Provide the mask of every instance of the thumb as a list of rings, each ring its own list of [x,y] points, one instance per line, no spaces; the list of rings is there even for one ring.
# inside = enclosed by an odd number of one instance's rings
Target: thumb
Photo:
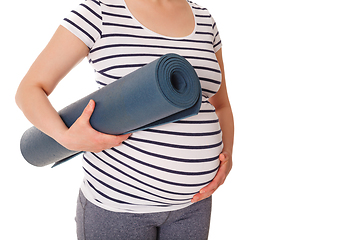
[[[81,116],[83,119],[88,121],[90,118],[93,112],[95,107],[95,103],[94,100],[91,99],[83,111],[82,115]]]
[[[130,134],[119,135],[115,136],[117,137],[117,141],[118,141],[117,145],[119,145],[124,141],[129,138],[132,134],[133,133],[128,133]]]
[[[227,152],[222,152],[219,156],[219,160],[221,161],[225,161],[228,156]]]

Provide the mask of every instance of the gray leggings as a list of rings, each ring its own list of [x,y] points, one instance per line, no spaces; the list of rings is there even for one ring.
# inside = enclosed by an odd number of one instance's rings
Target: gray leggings
[[[138,214],[113,212],[101,208],[88,201],[80,191],[77,204],[76,220],[77,224],[77,235],[79,240],[132,240],[185,240],[204,240],[208,238],[211,210],[211,197],[179,210],[166,212]]]

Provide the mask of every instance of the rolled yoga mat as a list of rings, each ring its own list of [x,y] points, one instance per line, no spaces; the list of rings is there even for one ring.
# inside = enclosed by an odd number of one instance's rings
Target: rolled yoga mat
[[[199,79],[194,69],[186,59],[176,54],[166,54],[158,59],[106,86],[81,99],[59,111],[59,114],[66,125],[70,127],[82,113],[90,100],[93,99],[96,103],[95,109],[90,119],[91,126],[98,131],[109,134],[118,135],[137,131],[172,122],[197,114],[201,105],[201,96],[202,94]],[[40,167],[55,163],[53,167],[70,159],[81,152],[68,150],[50,137],[39,130],[35,127],[31,127],[22,135],[20,146],[23,157],[31,164]]]

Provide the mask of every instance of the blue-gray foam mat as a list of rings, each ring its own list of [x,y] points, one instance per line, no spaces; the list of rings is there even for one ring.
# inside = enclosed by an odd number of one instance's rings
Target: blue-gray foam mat
[[[142,130],[183,119],[197,114],[201,106],[201,96],[202,94],[199,79],[194,69],[186,59],[176,54],[166,54],[152,62],[94,92],[59,111],[59,114],[66,125],[70,127],[82,113],[90,100],[93,99],[96,104],[95,109],[90,119],[91,126],[98,131],[109,134],[117,135],[134,132]],[[52,164],[55,166],[68,160],[82,152],[68,150],[50,137],[33,126],[25,131],[21,139],[20,144],[21,152],[24,158],[31,164],[40,167]]]

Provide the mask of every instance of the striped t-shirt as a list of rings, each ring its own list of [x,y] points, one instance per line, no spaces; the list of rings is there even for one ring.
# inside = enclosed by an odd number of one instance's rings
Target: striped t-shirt
[[[176,122],[137,132],[119,146],[98,153],[86,152],[83,156],[84,179],[81,188],[87,200],[100,207],[111,211],[141,213],[169,211],[180,209],[190,205],[192,197],[203,187],[210,183],[216,174],[219,166],[219,161],[218,157],[222,150],[222,133],[214,107],[207,100],[218,91],[221,83],[221,72],[215,54],[221,47],[221,42],[216,24],[208,10],[189,1],[189,5],[192,9],[195,20],[194,31],[188,36],[179,38],[163,36],[144,27],[129,11],[124,0],[87,0],[75,9],[62,21],[62,25],[84,42],[90,50],[88,57],[89,62],[95,71],[95,80],[100,86],[104,86],[122,77],[167,53],[176,53],[186,58],[192,65],[198,74],[202,88],[202,104],[199,114]]]

